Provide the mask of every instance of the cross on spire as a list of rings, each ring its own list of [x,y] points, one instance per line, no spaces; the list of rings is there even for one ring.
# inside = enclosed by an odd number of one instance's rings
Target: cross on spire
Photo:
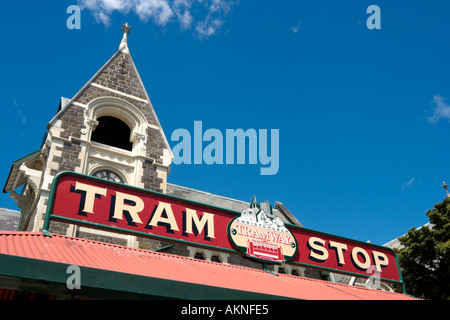
[[[124,32],[124,38],[126,38],[126,35],[129,34],[129,30],[133,28],[127,24],[129,23],[127,21],[124,25],[123,23],[123,28],[120,30]]]
[[[128,25],[128,22],[126,22],[123,26],[121,30],[119,30],[123,32],[123,36],[122,41],[121,41],[119,50],[128,53],[128,45],[127,36],[129,33],[130,29],[132,29],[132,27]]]

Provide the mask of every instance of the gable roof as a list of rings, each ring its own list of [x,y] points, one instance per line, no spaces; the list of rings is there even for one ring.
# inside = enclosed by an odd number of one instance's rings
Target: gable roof
[[[27,176],[21,168],[22,164],[28,167],[32,167],[38,161],[42,152],[43,151],[39,150],[32,153],[13,162],[4,187],[2,192],[6,193],[10,192],[21,186],[27,182]]]
[[[118,50],[70,100],[66,98],[62,98],[56,115],[48,122],[47,129],[54,125],[69,108],[82,97],[85,92],[92,86],[101,86],[120,93],[125,96],[131,97],[138,100],[146,103],[147,105],[155,125],[159,128],[165,144],[165,148],[171,153],[171,149],[167,139],[151,102],[149,96],[129,51],[122,48]],[[131,66],[131,70],[130,82],[123,85],[117,85],[112,78],[119,78],[124,76],[120,74],[121,68],[116,67],[116,61],[121,58],[124,58]],[[135,94],[130,94],[132,92]]]

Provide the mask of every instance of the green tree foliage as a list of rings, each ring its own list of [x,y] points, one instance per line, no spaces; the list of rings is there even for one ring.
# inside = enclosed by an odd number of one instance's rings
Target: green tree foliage
[[[399,238],[400,243],[405,247],[396,250],[402,271],[407,293],[420,298],[435,300],[450,300],[450,198],[447,197],[443,202],[434,205],[434,209],[426,211],[430,223],[417,229],[415,228],[410,229],[407,234]]]

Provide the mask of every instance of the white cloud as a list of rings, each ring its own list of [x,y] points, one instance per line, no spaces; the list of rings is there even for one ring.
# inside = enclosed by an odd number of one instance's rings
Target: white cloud
[[[133,10],[138,16],[140,20],[144,22],[148,22],[150,18],[157,24],[163,26],[167,24],[170,20],[174,14],[167,1],[163,0],[134,0],[134,6]]]
[[[450,119],[450,105],[446,102],[446,98],[443,97],[438,95],[435,95],[432,100],[431,102],[435,105],[435,108],[432,116],[428,118],[428,121],[434,123],[438,121],[439,119],[444,118]]]
[[[294,33],[298,33],[298,32],[300,28],[301,21],[298,21],[297,25],[292,27],[291,28],[292,32]]]
[[[185,30],[190,29],[192,23],[194,18],[193,17],[190,12],[192,4],[192,0],[175,0],[173,4],[173,10],[175,13],[182,29]]]
[[[203,2],[207,9],[207,13],[206,18],[202,21],[198,22],[195,29],[197,33],[200,37],[208,37],[215,34],[221,27],[225,21],[221,18],[225,16],[231,11],[233,5],[237,3],[237,1],[216,0],[208,1],[198,0],[198,2]]]
[[[402,186],[401,189],[403,190],[408,187],[411,187],[414,181],[415,181],[415,177],[414,177],[411,179]]]
[[[217,33],[224,23],[224,18],[231,10],[238,0],[78,0],[78,4],[82,10],[86,9],[90,11],[98,23],[102,23],[108,27],[111,23],[111,16],[115,10],[126,15],[132,12],[137,15],[142,22],[146,23],[150,21],[160,26],[164,26],[175,21],[179,22],[181,30],[186,30],[193,29],[196,34],[201,38],[208,37]]]
[[[219,19],[213,19],[215,20],[207,21],[209,20],[203,21],[198,23],[195,29],[199,36],[202,37],[208,37],[215,34],[218,29],[220,28],[223,23],[223,21]]]
[[[19,108],[19,103],[15,100],[13,100],[13,105],[16,107],[19,118],[21,118],[22,125],[23,124],[25,124],[26,120],[25,116],[24,116],[20,107]]]

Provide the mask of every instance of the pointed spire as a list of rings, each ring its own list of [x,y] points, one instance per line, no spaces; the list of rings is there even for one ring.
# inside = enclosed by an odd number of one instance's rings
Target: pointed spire
[[[258,207],[259,209],[259,206],[256,199],[256,196],[253,196],[251,200],[250,207],[251,208],[253,208]]]
[[[119,50],[125,53],[129,53],[127,35],[129,34],[129,30],[133,28],[127,24],[129,23],[127,21],[124,25],[123,23],[123,27],[121,30],[123,33],[123,37],[120,44]]]

